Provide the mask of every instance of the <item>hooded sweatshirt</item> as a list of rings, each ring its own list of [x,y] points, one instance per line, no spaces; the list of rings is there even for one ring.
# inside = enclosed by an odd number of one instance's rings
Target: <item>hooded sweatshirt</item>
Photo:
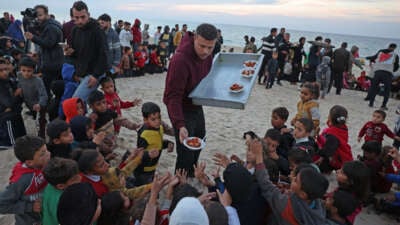
[[[62,28],[61,24],[56,21],[52,19],[48,19],[41,25],[42,29],[40,36],[34,36],[32,40],[35,44],[39,45],[41,49],[41,55],[40,53],[41,58],[40,63],[42,70],[49,71],[60,70],[64,61],[64,53],[62,47],[58,43],[63,42],[63,37]]]
[[[256,170],[255,174],[261,190],[263,196],[268,202],[271,207],[272,213],[270,220],[268,224],[275,225],[316,225],[333,224],[333,222],[326,220],[326,212],[322,202],[320,199],[314,200],[313,207],[310,207],[304,200],[300,199],[297,195],[293,193],[289,195],[287,194],[282,194],[280,190],[269,180],[269,176],[264,164],[259,164],[256,166]]]
[[[141,23],[142,22],[138,19],[135,19],[134,24],[131,29],[133,36],[133,43],[136,44],[140,44],[142,41],[142,36],[140,27]]]
[[[188,96],[190,93],[210,71],[212,64],[212,55],[203,60],[198,57],[194,48],[194,33],[188,32],[183,38],[170,63],[167,75],[164,96],[163,100],[167,107],[169,116],[172,123],[173,127],[178,129],[185,126],[183,111],[194,111],[199,110],[203,107],[197,105],[193,105],[192,101]]]
[[[10,24],[10,25],[7,30],[7,35],[17,42],[21,41],[25,41],[24,34],[23,36],[23,31],[21,29],[22,22],[20,20],[16,20],[14,23]]]
[[[94,77],[98,77],[104,74],[107,69],[107,53],[108,49],[105,32],[100,28],[99,24],[94,19],[90,18],[87,24],[82,27],[75,26],[72,31],[72,49],[74,49],[74,52],[71,57],[75,60],[76,75],[80,77],[84,77],[87,75],[93,75]]]
[[[74,97],[76,98],[71,98],[66,100],[62,103],[64,114],[66,118],[66,122],[69,123],[71,119],[78,115],[77,106],[79,102],[83,102],[80,98]]]
[[[64,63],[62,69],[62,77],[64,81],[65,85],[64,88],[64,92],[61,98],[61,102],[62,102],[66,99],[68,99],[72,97],[79,84],[79,83],[74,80],[75,68],[73,65],[66,63]]]
[[[5,190],[0,193],[0,214],[15,214],[15,224],[18,225],[34,224],[40,222],[40,214],[32,211],[33,207],[33,202],[41,197],[43,191],[47,184],[47,181],[45,180],[41,170],[27,167],[24,163],[18,162],[12,170],[12,173],[9,179],[9,184]]]

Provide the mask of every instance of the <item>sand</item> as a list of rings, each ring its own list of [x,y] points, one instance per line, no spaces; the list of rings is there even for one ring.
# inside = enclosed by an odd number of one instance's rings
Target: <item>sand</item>
[[[245,158],[245,147],[242,137],[244,132],[251,130],[262,136],[268,128],[271,128],[270,119],[272,109],[279,106],[285,106],[290,111],[290,120],[296,112],[296,105],[299,100],[298,86],[283,82],[283,86],[276,85],[271,89],[266,90],[264,86],[256,84],[244,110],[209,107],[204,107],[206,121],[207,139],[207,146],[201,152],[200,160],[206,162],[208,171],[216,167],[212,164],[212,157],[214,153],[219,152],[229,155],[236,154],[241,157]],[[348,123],[350,139],[349,140],[355,158],[361,152],[360,148],[361,144],[357,142],[357,134],[362,125],[371,118],[372,113],[375,108],[369,108],[367,102],[363,101],[366,93],[357,91],[343,90],[340,96],[332,94],[328,95],[325,100],[320,100],[321,128],[325,125],[329,110],[333,105],[340,104],[347,108],[349,115]],[[132,100],[140,97],[144,102],[153,101],[161,106],[163,120],[170,123],[166,109],[162,102],[166,73],[132,78],[125,78],[117,79],[117,86],[121,98],[125,100]],[[6,186],[12,165],[16,162],[12,150],[0,151],[0,191]],[[371,209],[364,209],[362,213],[357,220],[355,224],[395,224],[394,220],[385,215],[375,215]],[[117,150],[120,154],[136,145],[136,133],[123,128],[118,139],[119,146]],[[158,170],[161,174],[168,170],[172,172],[174,168],[176,156],[175,152],[171,153],[163,152]],[[390,99],[388,105],[388,115],[385,122],[392,128],[396,119],[395,110],[400,102],[394,99]],[[123,116],[136,121],[141,121],[140,108],[135,107],[123,111]],[[27,117],[25,121],[30,134],[35,134],[34,121]],[[0,215],[0,224],[8,225],[13,223],[12,217]],[[383,97],[377,97],[375,105],[380,106]],[[385,138],[384,144],[391,144],[390,138]],[[174,140],[171,136],[166,138]]]

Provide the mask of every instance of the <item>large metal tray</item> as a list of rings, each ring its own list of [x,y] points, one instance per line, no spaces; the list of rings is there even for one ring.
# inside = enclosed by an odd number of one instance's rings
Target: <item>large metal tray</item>
[[[258,75],[264,55],[260,54],[234,53],[219,53],[214,59],[212,67],[209,73],[190,94],[189,96],[192,100],[193,104],[199,105],[210,106],[239,109],[244,109]],[[241,71],[244,67],[243,63],[248,60],[258,61],[255,67],[255,72],[251,78],[242,77]],[[244,86],[243,91],[239,93],[232,93],[230,90],[230,86],[235,83],[239,83]]]

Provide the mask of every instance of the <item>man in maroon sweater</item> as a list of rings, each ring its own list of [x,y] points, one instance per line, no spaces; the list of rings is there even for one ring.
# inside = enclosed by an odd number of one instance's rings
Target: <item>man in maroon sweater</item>
[[[196,34],[189,32],[183,38],[170,63],[167,75],[163,101],[167,107],[169,116],[172,124],[175,130],[175,134],[177,150],[177,154],[176,169],[184,168],[190,177],[194,177],[193,165],[197,163],[201,151],[193,151],[188,149],[182,144],[184,139],[190,136],[203,138],[205,135],[205,121],[202,106],[193,105],[191,100],[188,96],[190,93],[210,71],[212,64],[212,54],[217,38],[217,30],[212,24],[202,24],[197,27]]]

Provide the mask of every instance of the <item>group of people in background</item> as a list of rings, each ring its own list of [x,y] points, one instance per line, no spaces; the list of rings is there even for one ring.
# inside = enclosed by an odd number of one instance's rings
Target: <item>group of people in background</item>
[[[374,98],[380,92],[384,97],[384,101],[381,108],[387,110],[386,106],[391,90],[398,92],[398,80],[393,78],[393,73],[398,70],[398,57],[394,52],[397,46],[393,43],[389,45],[387,49],[379,50],[377,54],[366,58],[373,64],[371,77],[367,77],[363,67],[365,62],[359,58],[359,48],[354,45],[349,52],[347,43],[343,42],[340,47],[334,50],[335,46],[331,45],[331,39],[319,36],[313,41],[309,41],[312,45],[307,53],[304,48],[307,39],[304,37],[299,38],[298,42],[291,42],[290,37],[290,33],[287,33],[285,28],[281,28],[279,34],[277,28],[272,28],[269,35],[262,38],[262,46],[257,49],[254,37],[244,36],[245,44],[243,51],[245,53],[258,53],[261,49],[261,52],[264,56],[261,68],[258,75],[258,84],[265,84],[267,89],[272,87],[276,79],[278,85],[281,85],[281,80],[286,80],[293,84],[299,82],[319,82],[322,92],[321,98],[324,98],[326,94],[330,92],[332,86],[336,86],[336,94],[340,96],[342,88],[368,91],[368,96],[364,99],[373,107]],[[353,64],[361,69],[361,74],[353,74]],[[382,69],[380,65],[389,63],[388,68]],[[387,54],[384,61],[380,61],[382,54]],[[379,84],[383,84],[383,91],[380,90]],[[377,73],[379,76],[374,76],[377,70],[382,71]]]
[[[374,193],[388,193],[393,182],[399,182],[400,156],[397,149],[400,145],[400,125],[392,132],[385,123],[388,81],[399,66],[399,58],[394,52],[397,45],[393,44],[368,59],[373,62],[375,75],[369,87],[364,83],[357,83],[360,89],[369,90],[367,99],[372,107],[380,82],[385,85],[385,100],[380,110],[375,110],[370,121],[360,128],[357,141],[364,139],[363,154],[354,161],[349,140],[347,108],[339,105],[332,106],[329,111],[327,128],[321,131],[318,98],[324,98],[334,83],[339,96],[343,86],[350,85],[352,63],[362,67],[358,60],[358,49],[355,45],[349,52],[345,42],[333,52],[330,39],[315,38],[307,56],[303,47],[307,40],[303,37],[294,45],[285,29],[271,28],[269,36],[262,38],[262,47],[257,49],[254,37],[245,36],[244,53],[256,53],[260,50],[264,57],[258,80],[269,88],[285,79],[293,84],[302,80],[297,110],[290,121],[287,107],[276,107],[271,113],[271,123],[264,136],[248,131],[243,136],[245,158],[215,153],[214,164],[223,168],[222,179],[218,168],[210,176],[205,172],[206,164],[197,162],[201,151],[190,151],[183,141],[192,136],[204,139],[206,134],[204,113],[201,106],[194,105],[188,95],[210,71],[214,57],[221,49],[223,42],[221,31],[211,24],[201,24],[191,33],[185,24],[180,28],[177,23],[171,31],[169,26],[158,26],[152,40],[148,24],[141,30],[141,21],[136,18],[133,24],[119,20],[113,27],[110,15],[104,14],[95,19],[91,18],[88,7],[83,1],[76,1],[70,9],[71,20],[62,25],[50,16],[48,6],[40,5],[24,11],[24,29],[6,13],[0,20],[0,33],[5,36],[0,37],[0,145],[4,150],[14,146],[14,153],[19,162],[14,166],[8,185],[0,194],[0,214],[15,214],[16,224],[71,225],[81,224],[116,225],[140,224],[144,225],[187,224],[205,225],[272,224],[344,225],[353,224],[363,206],[373,203],[378,210],[391,213],[400,213],[398,194],[380,200]],[[163,100],[173,127],[161,119],[161,107],[156,103],[136,98],[122,100],[118,94],[114,79],[121,76],[132,76],[162,72],[168,70]],[[137,132],[137,148],[128,150],[120,160],[114,150],[121,127]],[[175,174],[156,175],[156,172],[162,151],[172,152],[175,146],[177,150]],[[37,120],[38,136],[27,135],[22,117],[22,104],[26,104],[27,112]],[[121,109],[140,106],[143,121],[139,124],[123,116]],[[327,194],[329,182],[324,175],[336,171],[338,188]],[[22,31],[22,39],[16,39],[8,30],[14,23]],[[395,140],[393,146],[381,146],[385,135]],[[202,193],[190,184],[196,182],[209,191]],[[165,139],[164,134],[175,137],[175,143]],[[165,186],[166,196],[159,200],[159,194]]]

